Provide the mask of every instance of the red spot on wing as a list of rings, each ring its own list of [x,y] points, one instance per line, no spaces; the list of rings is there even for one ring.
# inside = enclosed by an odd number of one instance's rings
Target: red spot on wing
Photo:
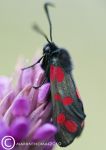
[[[62,68],[61,67],[57,67],[56,76],[57,82],[62,82],[64,79],[64,73]]]
[[[57,101],[61,101],[61,97],[59,93],[57,93],[54,95],[54,99]]]
[[[55,77],[55,69],[56,69],[54,65],[51,65],[50,68],[50,80],[53,81],[54,81]]]
[[[66,120],[64,124],[67,130],[72,133],[76,132],[77,130],[78,125],[73,121],[69,120],[67,120],[67,122]]]
[[[65,117],[64,113],[60,113],[57,117],[57,123],[58,123],[63,125],[65,121],[66,118]]]
[[[62,102],[63,102],[63,103],[65,106],[70,105],[75,101],[70,97],[65,97]]]
[[[53,81],[54,81],[56,78],[57,82],[62,82],[64,79],[64,72],[62,68],[57,66],[51,65],[50,68],[50,80]]]

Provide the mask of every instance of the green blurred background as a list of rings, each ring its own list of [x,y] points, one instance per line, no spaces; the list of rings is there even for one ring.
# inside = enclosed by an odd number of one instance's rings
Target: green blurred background
[[[76,81],[84,103],[85,109],[87,116],[85,129],[81,137],[75,140],[74,143],[66,148],[63,148],[65,150],[91,150],[89,149],[98,150],[106,150],[106,93],[106,72],[105,68],[106,62],[106,1],[104,0],[56,0],[52,0],[55,4],[57,8],[51,8],[50,11],[51,16],[53,25],[53,38],[56,43],[60,46],[67,48],[71,54],[73,59],[74,67],[74,77]],[[30,60],[36,52],[36,54],[42,52],[42,47],[46,42],[44,38],[39,35],[31,29],[32,24],[36,21],[49,36],[49,31],[47,19],[44,12],[43,8],[44,0],[0,0],[0,75],[10,75],[14,70],[15,64],[17,60],[20,56],[24,56]],[[62,148],[57,147],[56,146],[56,150],[60,150]],[[37,51],[39,48],[39,52]]]

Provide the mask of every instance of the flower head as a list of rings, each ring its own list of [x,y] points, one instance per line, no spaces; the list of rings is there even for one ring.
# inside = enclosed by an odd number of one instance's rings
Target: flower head
[[[17,73],[15,79],[17,83],[15,86],[12,85],[11,80],[7,77],[0,77],[0,141],[6,136],[12,136],[15,140],[15,149],[18,150],[24,149],[28,150],[32,149],[43,150],[50,150],[53,148],[54,144],[54,137],[57,131],[56,127],[52,124],[51,119],[51,103],[49,100],[50,87],[50,83],[46,83],[41,86],[40,88],[36,89],[33,88],[33,86],[39,86],[42,82],[44,78],[44,71],[41,67],[40,63],[38,63],[35,67],[27,69],[22,71],[20,68]],[[51,142],[53,143],[52,145],[46,144]],[[18,144],[20,143],[25,143],[22,145]],[[2,149],[2,145],[0,145],[0,149]],[[39,144],[43,142],[45,144]]]

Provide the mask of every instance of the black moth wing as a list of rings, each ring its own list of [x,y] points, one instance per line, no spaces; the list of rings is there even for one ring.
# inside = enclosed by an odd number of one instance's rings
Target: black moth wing
[[[50,67],[50,74],[51,92],[53,108],[53,115],[52,117],[54,125],[57,127],[58,131],[55,137],[57,143],[60,146],[64,147],[72,143],[75,138],[75,137],[79,136],[84,126],[83,127],[84,118],[85,120],[85,115],[82,102],[78,96],[77,94],[77,90],[72,76],[71,69],[69,74],[66,69],[62,64],[63,62],[65,60],[60,60],[60,58],[54,55],[54,58],[52,59],[52,63]],[[66,59],[65,61],[67,61]],[[62,63],[60,63],[61,61]]]

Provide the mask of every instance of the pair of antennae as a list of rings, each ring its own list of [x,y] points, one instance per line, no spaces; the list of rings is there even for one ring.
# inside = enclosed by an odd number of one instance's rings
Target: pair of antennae
[[[37,24],[34,24],[33,29],[34,29],[45,38],[48,42],[49,43],[53,42],[52,41],[52,24],[50,18],[49,11],[48,10],[48,6],[53,6],[51,7],[55,6],[51,3],[45,3],[44,6],[45,13],[46,13],[49,24],[50,32],[50,41],[48,38],[46,34],[41,30]]]

